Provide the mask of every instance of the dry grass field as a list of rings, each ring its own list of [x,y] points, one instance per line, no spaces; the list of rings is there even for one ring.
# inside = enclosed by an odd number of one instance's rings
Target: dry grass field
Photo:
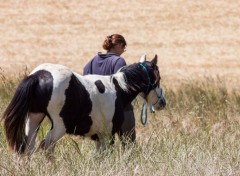
[[[240,40],[240,0],[128,0],[121,1],[79,0],[40,0],[0,0],[0,115],[4,111],[12,96],[17,84],[24,73],[28,72],[38,65],[45,62],[58,63],[68,66],[78,73],[82,73],[83,66],[98,52],[103,51],[101,45],[107,35],[120,32],[126,39],[128,44],[127,51],[122,55],[129,64],[137,62],[142,54],[147,54],[150,59],[158,53],[162,83],[167,101],[167,109],[155,114],[149,114],[149,122],[144,128],[140,123],[139,116],[141,108],[141,100],[134,101],[134,107],[137,125],[137,145],[130,145],[125,151],[117,141],[115,147],[110,147],[104,154],[94,153],[94,147],[93,142],[72,136],[66,136],[57,144],[54,162],[47,162],[43,152],[35,152],[30,161],[18,159],[8,151],[2,125],[0,125],[0,175],[52,175],[57,176],[80,175],[104,175],[108,176],[149,175],[200,175],[227,175],[236,176],[240,175]],[[43,138],[49,127],[45,124],[40,128],[37,143]]]
[[[160,61],[159,65],[161,69],[164,84],[167,86],[194,78],[209,76],[215,77],[219,75],[232,88],[239,86],[240,68],[240,1],[232,0],[201,0],[197,1],[189,0],[167,0],[111,1],[110,0],[102,1],[95,0],[87,1],[80,0],[76,1],[59,0],[61,1],[45,0],[40,1],[34,0],[11,0],[7,1],[1,0],[0,5],[0,66],[4,71],[12,75],[20,73],[27,67],[29,70],[44,62],[60,63],[68,66],[81,74],[83,66],[99,51],[103,51],[101,47],[103,41],[107,35],[114,33],[119,33],[125,36],[128,44],[127,51],[123,56],[129,64],[138,61],[139,57],[144,53],[151,57],[155,54],[159,55]]]

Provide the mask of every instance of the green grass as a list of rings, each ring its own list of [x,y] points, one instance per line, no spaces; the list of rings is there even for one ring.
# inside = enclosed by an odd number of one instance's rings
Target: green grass
[[[124,149],[118,140],[114,146],[109,146],[105,152],[101,153],[94,152],[95,146],[92,141],[77,137],[67,135],[57,143],[54,155],[55,159],[51,162],[47,161],[43,152],[41,151],[34,153],[30,161],[18,158],[14,156],[8,151],[2,126],[0,126],[0,175],[62,175],[115,175],[119,176],[128,175],[213,175],[240,175],[240,96],[239,92],[228,90],[226,86],[219,80],[214,80],[209,77],[202,81],[189,81],[174,89],[165,88],[165,96],[167,100],[167,105],[166,109],[155,114],[148,114],[148,123],[144,128],[141,124],[139,118],[141,107],[141,102],[138,98],[134,103],[137,126],[137,145],[130,145]],[[13,80],[1,77],[0,84],[0,113],[2,114],[11,98],[19,79]],[[39,132],[37,143],[43,138],[49,127],[45,121]]]

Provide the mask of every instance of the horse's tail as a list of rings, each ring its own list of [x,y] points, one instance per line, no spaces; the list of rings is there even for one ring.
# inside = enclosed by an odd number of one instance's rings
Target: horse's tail
[[[31,75],[29,76],[24,78],[19,85],[10,103],[6,109],[4,113],[2,118],[4,121],[4,126],[6,137],[8,144],[8,145],[11,150],[20,154],[24,153],[26,146],[26,141],[25,128],[26,120],[28,116],[28,113],[30,109],[33,97],[33,93],[35,88],[38,83],[38,79],[35,75]]]

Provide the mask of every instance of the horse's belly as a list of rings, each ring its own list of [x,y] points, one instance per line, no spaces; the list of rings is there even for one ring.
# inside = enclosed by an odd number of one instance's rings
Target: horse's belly
[[[100,121],[102,122],[97,121],[93,121],[93,123],[89,131],[90,132],[85,135],[86,136],[91,136],[95,134],[99,134],[110,135],[112,130],[112,122]]]

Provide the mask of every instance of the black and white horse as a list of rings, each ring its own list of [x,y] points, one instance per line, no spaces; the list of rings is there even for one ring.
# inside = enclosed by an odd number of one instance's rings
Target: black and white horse
[[[52,126],[46,137],[40,144],[41,148],[46,149],[48,153],[52,153],[55,144],[65,133],[84,136],[95,140],[97,149],[105,148],[106,137],[112,137],[115,133],[119,133],[123,120],[123,110],[139,93],[145,99],[148,104],[152,106],[157,110],[163,109],[166,104],[160,85],[160,75],[157,64],[157,56],[151,61],[147,61],[145,56],[140,59],[140,62],[122,68],[115,74],[110,76],[90,75],[83,76],[71,71],[70,69],[64,66],[55,64],[44,64],[40,65],[31,72],[30,75],[23,79],[19,85],[14,95],[3,116],[6,138],[10,149],[19,154],[32,154],[33,152],[38,129],[45,116],[49,118]]]

